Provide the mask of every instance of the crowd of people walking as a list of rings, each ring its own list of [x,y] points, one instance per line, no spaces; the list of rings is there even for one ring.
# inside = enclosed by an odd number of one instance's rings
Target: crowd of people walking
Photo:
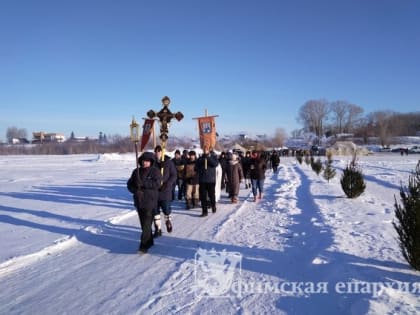
[[[220,187],[221,191],[225,191],[231,203],[239,203],[239,194],[241,183],[244,183],[245,189],[251,189],[254,203],[264,197],[264,182],[268,163],[276,173],[280,162],[280,156],[274,152],[268,155],[262,151],[232,152],[222,152],[218,155],[207,146],[203,146],[203,152],[199,157],[194,150],[183,150],[182,155],[180,150],[176,150],[172,159],[162,151],[162,147],[158,145],[153,152],[144,152],[138,159],[138,168],[134,169],[127,183],[128,190],[133,194],[134,204],[139,216],[142,232],[139,249],[140,252],[146,253],[153,244],[153,239],[162,235],[162,215],[168,233],[172,232],[173,227],[171,203],[176,200],[185,200],[185,209],[201,208],[201,217],[207,217],[209,212],[216,213],[217,209],[216,187]],[[151,230],[154,225],[154,232]]]

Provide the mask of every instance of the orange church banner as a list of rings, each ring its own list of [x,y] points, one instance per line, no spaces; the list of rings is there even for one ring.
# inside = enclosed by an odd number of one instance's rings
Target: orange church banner
[[[198,120],[199,129],[200,143],[201,148],[202,148],[206,145],[208,145],[213,150],[216,144],[216,135],[215,120],[214,118],[218,116],[204,116],[206,117],[201,117],[197,118]]]
[[[143,130],[141,142],[140,151],[143,151],[144,148],[148,142],[150,138],[150,136],[153,131],[154,120],[152,119],[145,119],[143,127]]]

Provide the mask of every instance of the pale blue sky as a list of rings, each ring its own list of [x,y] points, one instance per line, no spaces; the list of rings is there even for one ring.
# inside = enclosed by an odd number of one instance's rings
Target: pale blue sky
[[[202,115],[207,107],[209,114],[217,114],[216,126],[220,135],[244,131],[257,134],[272,134],[279,126],[289,132],[299,127],[296,120],[299,107],[309,99],[345,100],[363,107],[366,112],[385,109],[406,112],[420,110],[420,0],[289,0],[169,0],[165,1],[53,0],[14,1],[0,0],[0,140],[4,140],[7,127],[14,126],[32,131],[62,132],[68,137],[73,130],[77,136],[96,136],[100,133],[127,135],[132,114],[140,121],[149,109],[160,110],[160,100],[165,94],[172,98],[171,110],[184,112],[184,121],[172,123],[170,134],[195,136],[197,132],[195,117]]]

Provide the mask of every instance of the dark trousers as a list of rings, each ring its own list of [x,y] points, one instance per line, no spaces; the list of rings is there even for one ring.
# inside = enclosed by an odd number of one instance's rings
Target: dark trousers
[[[153,210],[139,209],[137,211],[139,216],[142,232],[140,242],[140,248],[145,249],[147,249],[153,246],[152,226],[153,220]]]
[[[199,196],[202,207],[203,213],[207,213],[208,209],[207,195],[209,197],[210,201],[210,205],[214,210],[216,206],[215,195],[215,183],[199,183]]]
[[[185,186],[184,182],[182,178],[178,178],[174,184],[173,186],[172,193],[172,200],[175,200],[176,192],[176,187],[178,187],[178,194],[177,196],[178,200],[182,200],[185,194]]]
[[[161,210],[166,215],[170,215],[171,213],[171,200],[158,200],[157,208],[156,208],[152,211],[153,213],[153,215],[159,215]]]

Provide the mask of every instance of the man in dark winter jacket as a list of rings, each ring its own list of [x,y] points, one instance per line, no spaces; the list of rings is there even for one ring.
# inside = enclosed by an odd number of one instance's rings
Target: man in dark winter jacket
[[[172,160],[174,164],[177,171],[177,178],[173,186],[172,191],[172,201],[174,201],[176,196],[176,187],[178,188],[177,199],[181,201],[184,196],[185,191],[185,186],[183,182],[184,180],[183,175],[184,169],[186,162],[181,155],[181,152],[178,150],[175,151],[175,156]]]
[[[274,173],[276,173],[278,169],[278,167],[280,163],[280,157],[277,151],[273,150],[273,151],[270,158],[272,169]]]
[[[166,155],[163,155],[162,148],[159,144],[154,150],[156,159],[155,166],[161,171],[162,179],[162,183],[160,189],[159,188],[158,204],[154,212],[154,221],[155,229],[154,236],[157,237],[162,235],[161,224],[161,220],[160,211],[164,212],[164,217],[168,233],[172,232],[173,225],[171,215],[172,189],[176,181],[177,177],[177,172],[174,164],[170,157]]]
[[[252,151],[247,151],[245,155],[241,160],[242,167],[244,175],[245,187],[246,188],[251,188],[250,173],[251,152]]]
[[[216,176],[216,168],[219,163],[218,159],[215,153],[210,151],[209,145],[204,145],[203,150],[203,154],[199,158],[196,165],[199,178],[199,194],[202,208],[202,212],[201,216],[208,216],[208,208],[207,195],[210,200],[210,205],[214,214],[216,211],[216,198],[215,194]]]
[[[138,169],[134,169],[131,176],[127,182],[127,188],[133,195],[134,202],[140,221],[142,231],[139,249],[140,252],[146,253],[151,246],[153,246],[152,226],[153,218],[153,210],[157,207],[158,199],[158,190],[160,186],[162,177],[158,169],[152,166],[154,161],[154,154],[150,152],[144,152],[137,162],[142,166]]]
[[[254,201],[257,201],[257,199],[262,199],[264,190],[265,172],[267,168],[265,157],[259,152],[254,150],[251,155],[250,166],[250,175],[252,187],[253,197],[254,195]],[[257,196],[258,191],[259,195]]]
[[[222,169],[222,177],[221,188],[222,190],[226,188],[226,171],[228,164],[228,160],[225,152],[221,152],[221,153],[219,157],[219,163]]]
[[[185,196],[186,200],[186,210],[191,209],[199,205],[199,179],[196,167],[197,160],[195,151],[189,151],[189,159],[186,163],[184,170],[184,174],[183,175],[186,186],[186,192]]]

